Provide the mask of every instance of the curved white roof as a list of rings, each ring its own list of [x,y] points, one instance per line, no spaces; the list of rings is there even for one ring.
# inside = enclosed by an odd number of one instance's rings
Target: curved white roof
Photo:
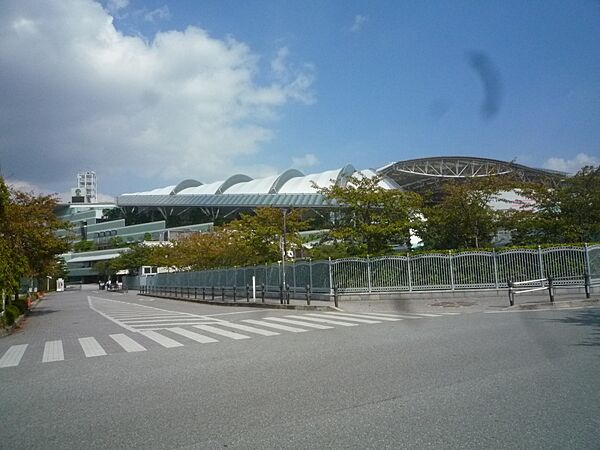
[[[224,182],[224,180],[214,182],[194,187],[187,188],[179,191],[177,195],[211,195],[215,194],[218,189],[219,189]]]
[[[342,168],[306,175],[295,169],[289,169],[280,174],[258,179],[253,179],[243,174],[237,174],[223,180],[207,184],[191,179],[184,180],[177,185],[173,185],[144,192],[122,194],[123,196],[140,195],[169,195],[173,196],[206,195],[255,194],[316,194],[319,187],[329,187],[336,185],[344,186],[351,175],[358,178],[367,177],[371,178],[379,175],[373,169],[366,169],[359,172],[351,165],[347,165]],[[385,176],[378,185],[387,189],[398,189],[397,183]]]
[[[276,175],[275,176],[265,177],[267,178],[254,179],[250,181],[235,184],[224,191],[223,194],[266,194],[270,193],[272,187],[275,182],[280,176]]]
[[[359,180],[365,177],[370,179],[375,177],[380,176],[375,170],[371,169],[365,169],[356,172],[352,175]],[[383,176],[378,184],[378,186],[384,189],[399,189],[399,187],[390,177]]]
[[[320,187],[330,187],[340,182],[342,177],[351,174],[355,169],[349,165],[343,168],[308,175],[301,177],[295,177],[288,181],[280,188],[279,193],[284,194],[317,193],[317,188],[313,187],[313,183]]]
[[[157,188],[153,190],[149,191],[132,193],[121,194],[124,195],[170,195],[173,191],[175,189],[176,185],[173,185],[164,187],[160,188]]]

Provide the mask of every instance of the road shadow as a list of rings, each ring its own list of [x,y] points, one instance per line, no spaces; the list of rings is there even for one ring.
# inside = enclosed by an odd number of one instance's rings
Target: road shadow
[[[584,309],[586,310],[581,310],[570,316],[556,319],[549,319],[549,321],[584,327],[588,327],[591,329],[590,338],[576,345],[585,346],[600,346],[600,309]]]

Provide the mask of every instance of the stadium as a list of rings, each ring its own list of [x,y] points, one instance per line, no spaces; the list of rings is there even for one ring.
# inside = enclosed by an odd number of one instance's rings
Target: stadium
[[[98,262],[115,258],[128,249],[125,245],[141,241],[169,241],[190,233],[211,231],[214,224],[220,224],[260,207],[272,207],[284,209],[304,208],[319,214],[336,207],[319,193],[319,188],[347,185],[351,177],[380,177],[380,187],[418,192],[437,191],[448,181],[488,177],[501,177],[540,183],[550,186],[557,185],[567,174],[493,159],[454,156],[423,158],[395,162],[376,169],[357,170],[353,165],[346,165],[341,168],[317,173],[305,174],[293,168],[277,175],[254,179],[244,174],[235,174],[223,180],[207,183],[192,179],[185,179],[177,184],[142,192],[125,193],[117,197],[115,204],[95,203],[95,184],[89,185],[88,173],[79,188],[92,196],[73,197],[71,203],[59,205],[58,215],[72,224],[71,235],[73,242],[87,240],[93,242],[96,250],[63,255],[69,268],[71,280],[93,280],[98,277],[93,266]],[[114,248],[115,238],[122,244],[122,248]]]

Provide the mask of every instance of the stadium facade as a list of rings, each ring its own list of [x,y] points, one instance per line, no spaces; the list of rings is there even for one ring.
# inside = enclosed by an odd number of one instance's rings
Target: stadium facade
[[[305,208],[317,211],[336,207],[319,193],[319,189],[334,186],[346,186],[353,177],[381,177],[380,186],[386,189],[396,189],[419,192],[438,190],[446,181],[488,177],[509,177],[524,181],[540,182],[550,186],[556,185],[566,174],[503,161],[484,158],[451,156],[414,159],[395,162],[378,169],[357,170],[351,165],[318,173],[305,174],[293,168],[277,175],[255,179],[243,174],[236,174],[220,181],[206,183],[193,179],[185,179],[177,184],[142,192],[125,193],[116,198],[116,204],[60,204],[59,215],[73,224],[71,231],[74,241],[86,239],[94,242],[101,250],[83,253],[70,253],[63,255],[71,272],[70,278],[88,281],[96,275],[93,268],[96,262],[114,258],[128,249],[101,249],[114,237],[120,237],[126,244],[150,238],[155,241],[168,241],[182,234],[211,230],[215,221],[225,221],[236,216],[241,212],[250,211],[259,207],[294,208]],[[107,219],[107,213],[111,210],[116,210],[125,217],[134,218],[133,223],[126,224],[125,218]]]

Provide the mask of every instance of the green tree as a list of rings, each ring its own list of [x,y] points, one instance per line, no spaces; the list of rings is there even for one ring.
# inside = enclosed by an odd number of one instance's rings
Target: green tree
[[[563,243],[588,242],[600,240],[600,167],[585,166],[575,176],[565,178],[556,188],[550,188],[540,185],[531,185],[523,190],[523,195],[530,200],[529,205],[511,214],[509,225],[513,231],[513,242],[518,243]]]
[[[93,251],[98,249],[96,243],[93,241],[88,240],[84,239],[77,242],[73,244],[73,250],[76,252],[80,252]]]
[[[349,254],[354,255],[377,255],[389,251],[392,245],[409,245],[410,230],[415,225],[421,205],[421,197],[416,193],[384,188],[381,184],[382,177],[352,176],[345,186],[336,185],[326,188],[319,188],[319,192],[323,195],[333,204],[340,207],[334,215],[330,238],[336,241],[341,241],[346,247]]]
[[[120,256],[111,260],[109,266],[115,272],[119,270],[129,270],[130,273],[137,273],[137,272],[141,266],[149,265],[153,265],[152,257],[153,253],[153,248],[139,243],[131,246],[129,250],[120,254]]]
[[[488,178],[446,183],[442,188],[441,198],[436,201],[430,200],[423,209],[424,218],[416,228],[417,233],[424,243],[425,248],[436,249],[455,249],[488,247],[492,245],[493,238],[502,226],[502,220],[503,212],[496,210],[491,206],[494,201],[498,201],[501,192],[512,188],[515,184],[490,177]]]
[[[57,255],[65,252],[68,248],[68,241],[57,236],[56,232],[60,229],[68,228],[68,224],[58,219],[54,213],[57,202],[56,196],[36,195],[8,188],[0,176],[0,261],[0,289],[16,291],[20,277],[28,277],[45,276],[53,272]]]
[[[113,236],[108,240],[108,244],[107,248],[120,248],[125,246],[125,240],[120,236]]]

